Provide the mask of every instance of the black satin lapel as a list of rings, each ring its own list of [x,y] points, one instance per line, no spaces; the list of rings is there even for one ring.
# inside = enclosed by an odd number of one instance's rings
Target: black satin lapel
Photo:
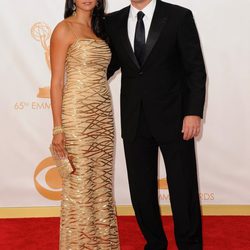
[[[144,65],[146,61],[151,52],[160,36],[162,29],[164,26],[167,20],[166,14],[162,12],[162,9],[160,5],[160,1],[157,1],[157,3],[154,15],[152,21],[148,36],[146,44],[144,60],[142,66]]]
[[[140,66],[137,60],[130,42],[128,34],[128,30],[127,25],[128,21],[128,17],[130,9],[129,7],[127,8],[125,12],[121,18],[122,18],[121,27],[120,32],[121,30],[121,39],[123,44],[126,49],[129,56],[135,65],[139,68],[140,68]]]

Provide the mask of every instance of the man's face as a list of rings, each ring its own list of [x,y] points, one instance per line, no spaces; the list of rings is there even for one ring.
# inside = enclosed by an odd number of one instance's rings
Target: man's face
[[[131,3],[140,4],[146,3],[152,1],[150,0],[131,0]]]

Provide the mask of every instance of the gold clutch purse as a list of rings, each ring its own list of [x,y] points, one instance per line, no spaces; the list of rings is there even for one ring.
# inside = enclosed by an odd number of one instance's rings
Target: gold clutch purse
[[[56,166],[61,177],[66,177],[71,173],[74,171],[74,170],[68,158],[69,157],[59,157],[54,151],[52,146],[51,144],[49,148],[51,153],[51,154]]]

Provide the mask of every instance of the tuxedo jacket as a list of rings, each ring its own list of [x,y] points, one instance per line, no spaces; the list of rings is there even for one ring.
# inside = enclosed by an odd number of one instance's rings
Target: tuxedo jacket
[[[132,140],[135,136],[142,106],[152,134],[160,141],[164,142],[171,140],[180,135],[184,116],[191,115],[203,116],[203,111],[205,95],[206,73],[198,32],[191,11],[185,8],[167,3],[157,0],[156,6],[147,40],[143,64],[139,65],[129,41],[127,25],[130,8],[129,6],[119,11],[109,14],[106,18],[106,29],[109,37],[112,54],[111,62],[108,68],[108,79],[112,76],[116,70],[121,69],[122,76],[121,83],[121,93],[120,97],[121,105],[121,115],[122,137],[127,140]]]

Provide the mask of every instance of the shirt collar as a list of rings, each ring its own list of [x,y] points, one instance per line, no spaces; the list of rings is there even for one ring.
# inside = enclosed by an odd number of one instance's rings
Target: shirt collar
[[[151,1],[144,9],[140,10],[136,9],[131,3],[130,12],[130,17],[138,19],[137,18],[137,13],[140,11],[142,11],[145,15],[146,18],[151,19],[152,19],[155,9],[156,5],[156,0],[151,0]]]

